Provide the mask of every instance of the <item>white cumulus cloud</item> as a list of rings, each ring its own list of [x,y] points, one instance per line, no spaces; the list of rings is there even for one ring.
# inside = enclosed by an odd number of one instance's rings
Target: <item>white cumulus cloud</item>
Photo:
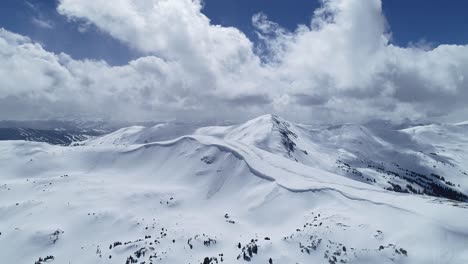
[[[202,12],[202,3],[197,0],[60,0],[57,10],[74,22],[86,25],[91,24],[140,53],[141,57],[122,66],[112,66],[103,61],[75,60],[64,54],[55,54],[44,50],[42,46],[25,37],[4,30],[0,32],[0,109],[4,118],[11,116],[23,117],[51,117],[58,113],[86,112],[113,118],[140,119],[209,117],[246,118],[271,111],[301,121],[364,121],[372,118],[393,119],[413,118],[418,119],[451,117],[462,118],[468,97],[468,46],[442,45],[433,48],[413,46],[401,47],[392,44],[390,27],[383,16],[381,0],[324,0],[321,8],[311,12],[311,22],[307,25],[299,25],[295,31],[289,31],[262,14],[257,14],[251,19],[261,42],[255,44],[236,28],[214,25]]]

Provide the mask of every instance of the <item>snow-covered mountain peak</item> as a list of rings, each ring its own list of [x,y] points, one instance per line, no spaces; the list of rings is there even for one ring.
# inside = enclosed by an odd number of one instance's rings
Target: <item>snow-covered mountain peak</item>
[[[221,138],[225,140],[237,142],[247,145],[254,146],[269,152],[282,155],[288,157],[292,157],[292,153],[296,150],[297,146],[298,132],[300,129],[294,124],[276,115],[268,114],[250,120],[244,123],[235,126],[221,127],[217,126],[201,128],[196,131],[197,135],[213,136]]]

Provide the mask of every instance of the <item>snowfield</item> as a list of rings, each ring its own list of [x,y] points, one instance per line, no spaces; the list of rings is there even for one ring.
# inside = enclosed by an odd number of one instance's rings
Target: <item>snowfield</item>
[[[420,126],[401,129],[395,129],[348,124],[334,127],[294,124],[276,116],[266,115],[239,125],[223,127],[190,128],[191,134],[167,141],[173,126],[161,124],[154,127],[132,127],[70,146],[51,145],[44,143],[20,141],[0,141],[0,263],[119,263],[283,263],[445,263],[468,264],[468,128],[465,124]],[[183,130],[179,129],[172,134],[180,136]]]

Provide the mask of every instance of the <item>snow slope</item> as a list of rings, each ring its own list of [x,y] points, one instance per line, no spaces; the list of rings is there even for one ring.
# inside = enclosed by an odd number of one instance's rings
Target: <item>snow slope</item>
[[[464,122],[460,122],[454,125],[463,126],[464,126],[468,125],[468,121],[462,121]]]
[[[468,200],[468,180],[467,169],[468,152],[462,150],[468,148],[468,129],[451,125],[441,126],[432,125],[425,130],[421,127],[398,130],[368,126],[349,124],[328,127],[294,124],[277,116],[265,115],[240,125],[227,127],[209,127],[198,129],[196,133],[200,135],[214,136],[228,142],[234,142],[248,146],[254,146],[265,151],[285,157],[303,164],[391,190],[402,192],[421,193],[464,201]],[[429,132],[439,136],[424,136]]]
[[[432,196],[389,191],[371,182],[357,180],[347,174],[334,173],[330,165],[335,157],[352,157],[356,152],[372,155],[372,147],[387,146],[395,136],[379,136],[355,125],[329,128],[293,124],[275,116],[264,116],[238,126],[201,128],[194,135],[163,142],[134,144],[151,135],[147,129],[138,127],[121,130],[81,146],[68,147],[21,141],[0,141],[0,259],[5,263],[241,263],[270,263],[313,263],[466,263],[468,259],[468,207],[466,203]],[[420,132],[396,131],[411,142],[426,141]],[[466,165],[464,151],[453,163]],[[335,144],[347,143],[342,150],[330,151]],[[329,163],[317,167],[319,157]],[[367,147],[348,152],[353,148],[362,145]],[[361,145],[353,140],[364,140]]]
[[[91,139],[82,143],[85,145],[91,146],[94,145],[120,145],[141,144],[161,141],[170,140],[184,135],[193,134],[196,129],[201,125],[197,123],[180,123],[169,122],[165,123],[160,123],[150,127],[138,126],[134,126],[122,128],[101,137]]]

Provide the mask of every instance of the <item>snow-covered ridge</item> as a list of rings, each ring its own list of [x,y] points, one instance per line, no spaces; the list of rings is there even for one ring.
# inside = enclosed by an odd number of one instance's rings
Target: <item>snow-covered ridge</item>
[[[414,184],[414,189],[422,188],[434,178],[440,183],[450,181],[462,185],[449,187],[462,192],[466,186],[461,170],[466,169],[466,154],[463,130],[455,130],[450,141],[444,141],[436,131],[438,145],[431,145],[421,130],[381,130],[353,124],[331,127],[295,124],[276,116],[267,115],[236,126],[202,128],[172,140],[160,142],[156,139],[169,136],[171,127],[130,127],[76,146],[55,146],[42,143],[19,141],[0,142],[0,245],[0,259],[8,263],[209,263],[280,263],[460,263],[468,261],[467,241],[468,205],[462,202],[436,197],[437,193],[416,193],[386,188],[393,185]],[[415,182],[405,182],[404,176]],[[403,174],[398,177],[390,172]]]
[[[299,130],[294,125],[275,115],[264,115],[239,125],[227,127],[209,127],[201,128],[196,131],[196,134],[201,135],[213,136],[225,139],[225,140],[238,142],[256,147],[273,153],[280,154],[291,157],[292,153],[296,150],[297,145],[295,141],[298,137],[295,131]]]
[[[90,140],[84,144],[89,146],[104,145],[121,145],[144,144],[168,139],[191,131],[198,137],[203,136],[215,141],[241,149],[249,150],[253,153],[262,151],[294,161],[306,166],[310,170],[316,169],[336,175],[337,174],[348,178],[384,189],[407,193],[425,194],[444,197],[463,201],[468,199],[468,191],[467,168],[464,159],[468,156],[466,152],[457,158],[452,158],[446,148],[440,149],[441,144],[457,142],[461,144],[468,144],[464,138],[468,131],[460,127],[449,125],[439,125],[419,126],[400,130],[384,129],[353,124],[325,127],[295,124],[275,115],[264,115],[241,124],[232,126],[215,126],[199,128],[169,124],[160,124],[147,128],[141,126],[124,128],[105,136]],[[441,142],[436,148],[431,142]]]
[[[86,145],[123,145],[142,144],[161,141],[170,140],[185,135],[193,134],[199,124],[181,123],[162,123],[147,127],[141,126],[135,126],[122,128],[106,135],[83,142]]]
[[[326,127],[295,124],[273,115],[266,115],[236,126],[224,127],[210,127],[198,129],[195,134],[213,136],[228,142],[234,142],[282,156],[308,166],[348,177],[355,180],[378,186],[382,188],[400,192],[421,193],[461,200],[466,200],[468,191],[466,175],[467,171],[466,160],[468,156],[466,152],[461,153],[459,148],[455,149],[458,153],[454,158],[449,149],[451,145],[442,148],[444,143],[452,143],[467,144],[465,137],[468,133],[465,129],[454,127],[449,125],[445,126],[436,125],[410,128],[401,130],[385,129],[352,124]],[[426,137],[427,132],[439,135]],[[434,146],[432,142],[439,142],[438,147]],[[448,135],[441,137],[444,133]]]
[[[462,126],[468,125],[468,121],[463,121],[465,122],[460,122],[455,124],[455,125]]]

